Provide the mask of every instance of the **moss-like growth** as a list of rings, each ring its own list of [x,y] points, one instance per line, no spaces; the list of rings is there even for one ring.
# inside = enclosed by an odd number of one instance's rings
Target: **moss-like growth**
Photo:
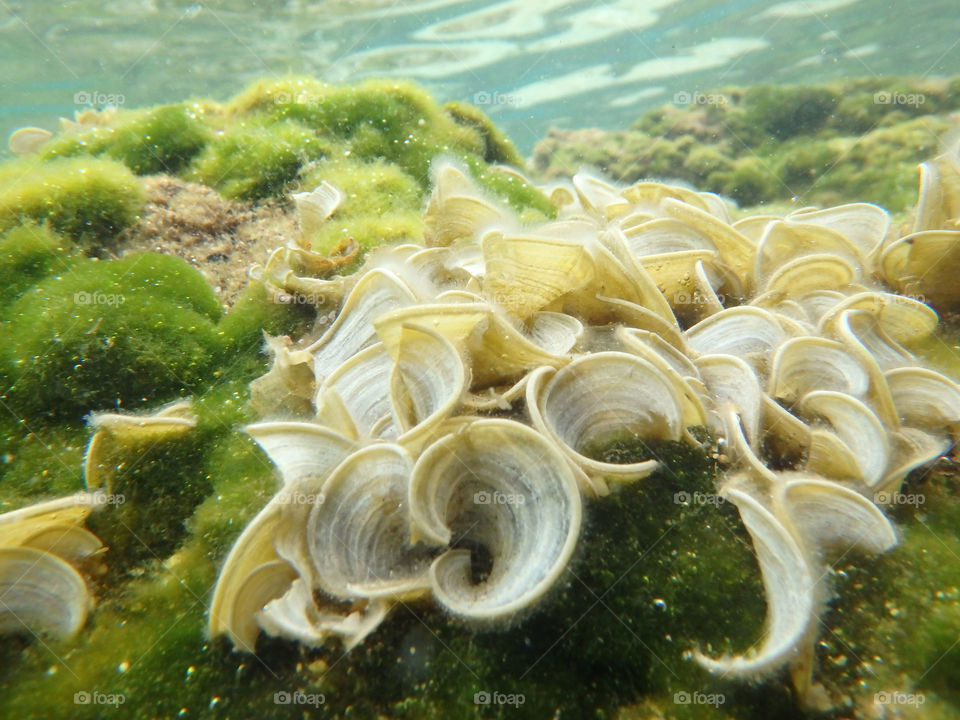
[[[452,101],[445,104],[442,109],[458,124],[476,129],[484,139],[485,147],[482,157],[485,162],[505,164],[521,168],[524,164],[524,160],[510,140],[493,123],[483,112],[474,106],[463,102]]]
[[[10,305],[8,330],[11,342],[0,350],[3,363],[0,371],[10,386],[3,399],[11,409],[34,422],[43,419],[71,419],[75,421],[92,408],[152,406],[174,397],[192,394],[208,379],[215,341],[215,322],[221,310],[212,291],[198,272],[179,259],[148,253],[113,261],[79,260],[70,271],[47,279]]]
[[[217,325],[218,342],[228,364],[232,365],[231,358],[237,360],[238,354],[248,355],[263,345],[263,333],[274,335],[302,335],[315,318],[315,312],[307,305],[295,303],[286,304],[273,301],[268,295],[262,283],[253,280],[230,310]]]
[[[54,270],[63,268],[76,250],[71,242],[51,231],[49,227],[28,222],[27,224],[13,228],[0,236],[0,306],[9,302],[31,287],[34,283]]]
[[[57,138],[44,148],[42,157],[50,159],[81,154],[106,155],[122,162],[138,175],[161,173],[177,174],[212,138],[213,132],[202,118],[202,108],[193,104],[175,104],[133,113],[124,113],[108,127],[96,127],[81,131],[70,132]]]
[[[464,161],[471,157],[483,158],[485,162],[517,162],[519,157],[506,140],[496,132],[479,110],[464,105],[446,112],[423,90],[409,83],[377,80],[366,81],[355,87],[333,86],[310,80],[289,79],[255,84],[229,104],[228,111],[234,116],[259,116],[273,119],[292,119],[315,130],[318,134],[344,146],[344,155],[367,161],[380,160],[396,165],[426,190],[429,185],[429,163],[436,155],[451,155]]]
[[[798,135],[813,135],[824,125],[840,98],[840,94],[830,88],[820,87],[804,87],[756,86],[748,89],[743,96],[744,118],[747,125],[760,128],[771,137],[782,140]]]
[[[477,157],[467,155],[465,159],[479,185],[496,195],[505,198],[513,210],[519,213],[521,221],[531,223],[543,222],[556,216],[556,209],[545,195],[532,185],[516,175],[496,167],[489,167]]]
[[[196,159],[186,178],[217,188],[226,198],[248,200],[280,195],[297,176],[303,166],[326,155],[330,149],[311,129],[297,122],[285,121],[271,124],[256,122],[241,122],[224,130]]]
[[[777,202],[823,206],[854,201],[875,202],[897,213],[909,207],[916,199],[916,164],[930,157],[951,125],[945,115],[960,108],[956,81],[879,78],[849,79],[819,86],[727,88],[711,94],[723,100],[708,106],[695,104],[682,108],[668,106],[645,113],[629,131],[554,131],[534,149],[534,165],[546,178],[570,175],[584,165],[592,165],[620,182],[632,182],[649,178],[684,181],[699,189],[726,194],[742,205]]]
[[[757,157],[742,157],[735,161],[731,170],[717,172],[711,175],[714,181],[720,183],[718,191],[734,199],[743,206],[752,206],[766,201],[776,196],[779,190],[779,181],[767,163]]]
[[[47,222],[52,229],[77,240],[96,241],[108,240],[133,223],[145,202],[144,192],[137,178],[121,163],[104,159],[80,157],[61,159],[38,165],[24,161],[11,163],[0,168],[0,230],[26,221]]]

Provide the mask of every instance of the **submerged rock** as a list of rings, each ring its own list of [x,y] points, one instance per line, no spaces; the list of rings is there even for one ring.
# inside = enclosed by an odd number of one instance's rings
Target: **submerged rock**
[[[188,433],[94,446],[91,463],[128,502],[89,521],[106,546],[108,571],[90,582],[98,606],[75,637],[43,644],[12,636],[0,643],[0,715],[25,718],[102,717],[103,707],[74,704],[76,692],[122,697],[124,717],[285,717],[302,709],[335,717],[802,717],[801,709],[870,719],[908,696],[925,718],[957,714],[951,646],[956,636],[956,479],[949,461],[902,476],[940,454],[957,431],[951,380],[899,369],[863,375],[864,353],[956,370],[955,338],[919,300],[863,291],[879,282],[869,270],[900,232],[881,209],[860,205],[733,223],[720,197],[652,183],[619,189],[587,175],[543,191],[500,163],[517,164],[516,152],[480,112],[463,105],[440,108],[415,86],[370,82],[353,89],[292,80],[258,84],[228,104],[190,103],[139,112],[111,112],[71,125],[37,150],[42,178],[90,168],[95,184],[53,182],[48,205],[38,176],[6,186],[20,204],[0,242],[4,379],[0,500],[9,510],[81,489],[86,411],[138,423],[119,409],[152,408],[191,394],[197,426]],[[296,480],[331,503],[280,506],[271,460],[287,454],[236,432],[247,424],[253,435],[333,423],[349,445],[372,443],[339,467],[313,477],[292,443]],[[730,173],[739,187],[765,193],[765,169],[713,146],[716,118],[690,114],[686,137],[659,158],[658,175]],[[515,448],[492,432],[524,422],[528,405],[557,477],[574,476],[558,499],[530,475],[531,504],[519,512],[505,502]],[[749,123],[800,150],[838,121],[832,93],[817,90],[797,127],[783,129],[770,108],[793,98],[755,90]],[[822,569],[838,596],[817,595],[781,625],[778,589],[776,538],[795,545],[802,570]],[[596,369],[568,356],[585,342],[603,362],[604,403],[647,399],[627,433],[603,433],[605,418],[581,393]],[[242,558],[226,585],[250,588],[227,612],[231,639],[256,654],[237,653],[205,633],[212,588],[230,555]],[[810,345],[811,356],[863,338],[865,348],[838,372],[800,352],[773,354],[790,335],[822,333],[839,338]],[[820,550],[869,525],[874,552],[890,545],[890,526],[875,504],[892,520],[900,545],[879,559]],[[530,550],[551,534],[511,535],[519,523],[575,511],[577,523],[541,526],[576,545],[554,554]],[[507,588],[513,540],[532,583],[525,612],[485,612],[499,599],[525,596],[523,583]],[[324,184],[340,191],[299,226],[292,195]],[[766,494],[763,483],[796,469],[841,476],[826,482],[792,478],[782,497]],[[863,390],[858,401],[800,394],[838,377]],[[364,553],[315,569],[340,546],[327,527],[356,536]],[[762,683],[709,676],[693,658],[715,669],[738,671],[760,656]],[[369,296],[437,301],[391,310],[366,302],[357,269],[366,272]],[[433,546],[409,555],[403,530],[413,513]],[[759,474],[722,495],[716,490],[731,465]],[[417,455],[422,494],[408,509],[403,485]],[[957,214],[930,201],[920,233]],[[247,142],[252,152],[235,173],[214,177]],[[456,502],[444,504],[442,478],[457,472]],[[284,521],[265,534],[255,532],[278,506]],[[624,231],[590,241],[589,223]],[[498,501],[472,507],[472,494],[494,490]],[[820,517],[849,512],[850,524],[817,524]],[[832,287],[802,304],[796,297],[828,281]],[[346,322],[365,307],[373,330]],[[689,429],[710,422],[723,444]],[[838,184],[833,191],[846,202],[867,199]],[[296,554],[306,527],[316,536],[305,555]],[[824,161],[815,146],[792,167]],[[264,542],[234,545],[246,526]],[[902,421],[896,453],[882,441]],[[312,648],[259,632],[317,641]],[[767,652],[767,639],[783,640],[784,653]],[[914,274],[887,278],[909,290]],[[924,262],[914,253],[890,271]]]

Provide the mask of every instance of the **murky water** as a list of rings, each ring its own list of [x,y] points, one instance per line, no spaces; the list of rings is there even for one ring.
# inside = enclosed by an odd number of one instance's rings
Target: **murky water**
[[[467,99],[481,106],[527,152],[549,127],[625,127],[644,109],[671,101],[696,102],[699,95],[727,84],[786,83],[838,77],[887,74],[950,75],[960,57],[960,15],[953,0],[903,3],[884,0],[739,0],[722,4],[708,0],[667,0],[458,2],[450,0],[387,1],[225,0],[121,0],[54,3],[34,0],[0,4],[0,85],[3,95],[0,123],[6,132],[28,123],[53,128],[56,117],[92,103],[120,102],[133,107],[200,95],[224,100],[256,77],[308,73],[335,82],[353,82],[362,77],[386,75],[411,78],[431,89],[441,99]]]

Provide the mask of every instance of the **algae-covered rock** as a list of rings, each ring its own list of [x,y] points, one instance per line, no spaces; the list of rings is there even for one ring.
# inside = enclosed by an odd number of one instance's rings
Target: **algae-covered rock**
[[[0,235],[0,305],[8,303],[30,287],[38,280],[56,269],[64,267],[75,251],[73,243],[51,231],[49,227],[29,223],[24,225],[17,226]]]
[[[112,261],[79,260],[66,272],[46,278],[7,308],[5,330],[11,342],[2,348],[2,374],[9,386],[3,398],[15,412],[34,421],[55,419],[76,421],[89,410],[123,406],[131,408],[193,393],[198,385],[208,380],[215,342],[215,325],[221,307],[201,275],[179,260],[156,254],[143,254]]]
[[[108,241],[134,222],[144,203],[144,193],[137,178],[121,163],[105,159],[78,157],[61,159],[41,164],[27,160],[10,163],[0,168],[0,229],[6,229],[25,221],[46,222],[54,230],[75,239],[91,243]]]
[[[202,120],[202,109],[199,105],[177,104],[122,115],[111,125],[93,127],[63,134],[43,148],[42,157],[48,159],[85,154],[106,155],[123,163],[137,174],[178,173],[213,137],[212,129]]]
[[[499,164],[517,162],[515,151],[478,110],[458,103],[441,108],[415,86],[380,81],[339,89],[312,80],[261,82],[227,105],[178,105],[110,117],[95,129],[71,131],[44,148],[46,162],[3,190],[23,208],[8,215],[0,246],[4,339],[0,347],[1,402],[11,417],[0,422],[0,502],[4,508],[79,489],[87,411],[155,407],[191,395],[199,421],[194,431],[169,442],[116,448],[109,460],[123,502],[93,515],[91,525],[109,546],[106,573],[95,582],[98,605],[86,630],[71,643],[7,638],[0,645],[0,716],[26,718],[288,717],[310,713],[333,718],[736,718],[799,717],[785,674],[752,686],[711,676],[691,659],[693,649],[712,657],[747,651],[765,617],[764,592],[750,537],[733,508],[714,493],[717,468],[705,446],[616,444],[597,457],[620,463],[656,455],[661,471],[588,502],[575,559],[541,606],[499,628],[467,626],[425,603],[405,599],[367,642],[347,653],[337,644],[316,650],[261,636],[254,655],[232,653],[224,642],[203,635],[211,587],[233,541],[278,488],[269,459],[238,428],[254,419],[248,384],[267,369],[263,333],[315,339],[329,321],[328,309],[278,301],[265,284],[253,280],[225,312],[205,277],[178,258],[143,252],[107,260],[81,256],[123,253],[130,236],[112,237],[136,217],[137,173],[170,172],[209,184],[231,200],[203,205],[180,178],[156,177],[158,194],[184,193],[184,208],[168,202],[161,222],[137,224],[140,247],[164,246],[176,231],[179,254],[189,259],[198,235],[236,234],[245,213],[284,215],[286,193],[330,182],[346,195],[311,243],[323,253],[352,236],[362,249],[420,239],[429,161],[441,154],[463,164],[484,188],[510,203],[522,220],[542,220],[557,213],[541,192]],[[878,560],[848,556],[834,567],[840,599],[831,600],[816,661],[833,716],[876,717],[875,692],[923,694],[925,718],[953,717],[957,704],[957,493],[953,474],[913,478],[903,493],[923,493],[927,504],[897,508],[901,547]],[[662,111],[643,131],[579,136],[593,164],[615,163],[618,178],[637,173],[698,179],[746,204],[782,199],[789,188],[816,187],[814,198],[872,188],[898,199],[902,180],[885,182],[887,167],[906,165],[938,121],[883,113],[880,126],[857,143],[842,131],[875,119],[850,107],[850,96],[817,89],[803,96],[816,105],[806,113],[790,91],[754,91],[730,97],[749,108],[781,103],[801,113],[789,129],[758,115],[752,132],[743,127],[746,110]],[[263,225],[275,247],[289,242],[294,224]],[[756,145],[736,153],[725,124]],[[959,93],[954,83],[942,92],[941,110]],[[578,157],[569,145],[558,150],[571,164]],[[0,167],[1,180],[28,166]],[[843,169],[845,157],[857,157],[860,170]],[[108,701],[85,704],[93,691]],[[952,355],[947,337],[938,350]]]
[[[956,81],[880,77],[844,80],[822,85],[731,87],[701,96],[708,102],[681,107],[668,106],[645,113],[628,131],[554,130],[534,148],[533,166],[546,178],[570,175],[586,164],[628,183],[645,178],[679,179],[704,190],[728,195],[743,206],[780,201],[823,206],[852,201],[873,202],[900,213],[915,200],[915,165],[936,152],[941,138],[955,122],[948,115],[960,108]]]
[[[313,130],[297,122],[285,121],[271,124],[240,123],[223,131],[195,161],[188,175],[189,179],[217,188],[225,197],[239,199],[257,199],[281,194],[308,162],[319,159],[330,151]]]

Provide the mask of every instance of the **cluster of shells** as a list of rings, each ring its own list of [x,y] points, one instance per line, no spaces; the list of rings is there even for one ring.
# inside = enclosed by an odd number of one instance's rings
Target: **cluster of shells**
[[[954,281],[932,259],[946,242],[957,244],[958,162],[955,152],[926,165],[914,234],[898,239],[885,209],[864,203],[731,220],[729,206],[716,195],[646,181],[621,189],[585,173],[548,190],[559,219],[531,229],[480,190],[454,162],[435,162],[423,243],[371,251],[358,272],[326,280],[309,275],[309,236],[345,199],[329,184],[296,196],[303,234],[253,272],[275,293],[334,299],[341,305],[335,320],[313,339],[272,338],[273,367],[252,389],[255,404],[271,419],[245,428],[280,470],[284,485],[238,539],[223,567],[210,614],[210,631],[227,634],[238,648],[252,649],[259,631],[315,646],[337,637],[349,648],[374,630],[396,603],[427,595],[454,616],[478,623],[506,620],[533,607],[563,574],[580,532],[582,505],[622,484],[640,481],[658,467],[657,457],[621,464],[597,460],[597,450],[612,441],[690,441],[690,428],[712,427],[729,467],[718,481],[718,492],[736,506],[753,540],[767,596],[767,622],[761,640],[743,656],[693,655],[708,671],[752,678],[789,665],[801,692],[809,685],[817,614],[829,596],[825,580],[832,551],[882,552],[896,544],[895,531],[881,509],[911,470],[947,453],[960,422],[960,386],[910,353],[909,346],[935,333],[938,315],[919,298],[890,291],[894,288],[944,298]]]
[[[548,191],[559,218],[535,228],[523,225],[508,207],[483,193],[455,162],[435,162],[434,189],[424,214],[425,242],[371,250],[357,273],[324,278],[357,254],[350,242],[326,258],[310,249],[310,238],[347,198],[329,183],[296,196],[302,233],[252,272],[282,301],[297,296],[340,308],[333,317],[318,312],[317,337],[269,339],[273,368],[252,385],[252,400],[266,419],[245,428],[278,467],[283,485],[238,538],[220,572],[209,614],[209,631],[251,652],[261,632],[315,646],[337,639],[349,648],[363,641],[398,603],[429,598],[465,622],[496,623],[530,612],[563,575],[580,534],[583,503],[646,477],[660,465],[656,456],[620,464],[596,459],[611,442],[695,441],[690,429],[708,426],[723,445],[724,470],[716,491],[736,506],[754,544],[767,598],[767,624],[756,646],[736,657],[692,654],[708,671],[752,678],[789,665],[801,693],[809,687],[817,615],[826,599],[829,558],[853,547],[880,553],[896,544],[895,531],[880,508],[898,492],[908,472],[949,452],[960,425],[960,387],[908,349],[936,332],[939,317],[923,299],[947,306],[959,300],[955,278],[960,262],[960,162],[955,150],[923,166],[914,231],[900,238],[883,208],[863,203],[732,220],[729,206],[718,196],[646,181],[621,189],[584,173]],[[81,524],[111,489],[110,447],[183,433],[197,423],[182,401],[148,416],[97,414],[85,464],[89,491],[0,515],[0,633],[37,628],[67,637],[81,627],[91,606],[90,592],[77,568],[104,548]]]

